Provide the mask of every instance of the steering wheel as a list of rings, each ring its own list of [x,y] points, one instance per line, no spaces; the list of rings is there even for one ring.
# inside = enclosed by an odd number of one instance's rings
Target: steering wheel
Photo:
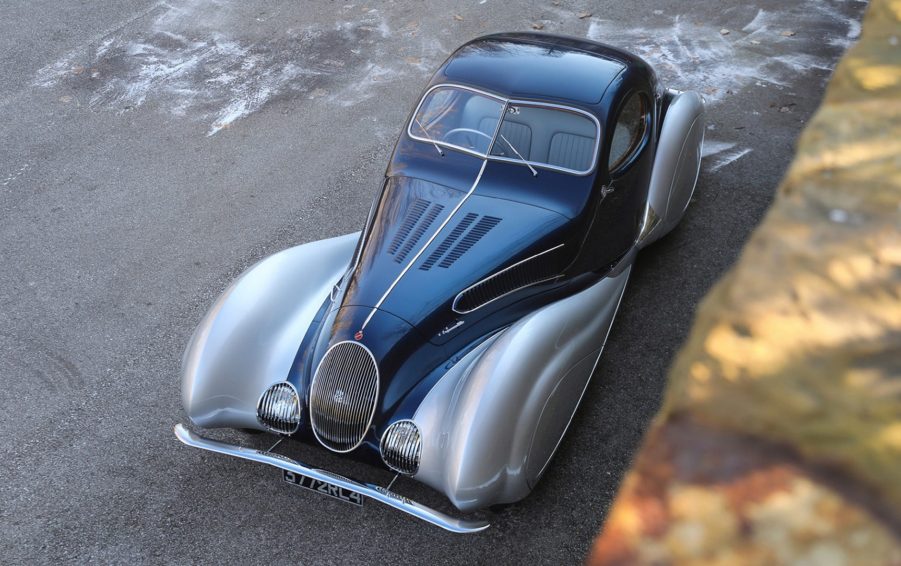
[[[467,147],[474,149],[476,146],[472,137],[470,137],[474,134],[481,136],[487,139],[489,144],[493,138],[489,135],[479,130],[470,128],[465,128],[461,127],[450,130],[442,136],[442,141],[449,143],[453,143],[450,138],[455,137],[466,136],[464,139]],[[461,145],[459,144],[454,144],[455,145]]]

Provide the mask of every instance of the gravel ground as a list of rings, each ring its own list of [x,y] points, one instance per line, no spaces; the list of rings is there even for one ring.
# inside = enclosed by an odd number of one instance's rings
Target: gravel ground
[[[6,563],[88,562],[513,563],[579,563],[600,527],[644,430],[660,404],[667,368],[689,328],[697,302],[732,262],[770,201],[800,131],[816,107],[835,61],[857,34],[865,3],[839,0],[654,2],[478,1],[456,3],[386,2],[359,3],[198,0],[96,2],[35,0],[0,4],[0,363],[0,502],[0,555]],[[207,307],[233,277],[257,259],[287,246],[359,230],[405,116],[434,68],[460,43],[486,32],[537,29],[588,37],[632,49],[652,62],[669,86],[701,90],[710,101],[707,154],[693,204],[679,229],[641,255],[601,364],[554,463],[532,496],[520,503],[484,513],[494,525],[479,536],[451,535],[372,502],[361,509],[285,486],[275,470],[182,447],[172,436],[172,426],[182,420],[177,368],[185,342]],[[343,474],[386,480],[386,474],[295,445],[290,451]],[[399,492],[449,511],[439,495],[408,480],[398,481]]]

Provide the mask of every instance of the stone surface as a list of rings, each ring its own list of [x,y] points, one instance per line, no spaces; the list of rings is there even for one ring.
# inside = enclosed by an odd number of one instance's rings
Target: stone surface
[[[665,404],[625,483],[590,561],[601,564],[637,561],[647,563],[901,563],[901,310],[901,45],[901,0],[873,0],[864,21],[862,38],[844,57],[831,80],[824,103],[800,139],[795,158],[764,221],[754,233],[733,269],[717,284],[699,307],[691,335],[671,370]]]
[[[597,542],[592,559],[601,564],[662,563],[763,564],[888,564],[901,561],[901,550],[889,529],[872,517],[866,494],[845,488],[842,478],[826,471],[812,469],[790,451],[750,437],[715,430],[680,417],[654,429],[610,516],[604,536]]]

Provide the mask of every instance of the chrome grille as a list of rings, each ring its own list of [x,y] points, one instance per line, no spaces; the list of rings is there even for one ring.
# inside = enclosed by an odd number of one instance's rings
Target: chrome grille
[[[382,438],[380,448],[382,459],[388,467],[400,473],[414,476],[418,470],[421,452],[421,436],[418,427],[411,420],[402,420],[393,424],[387,429]]]
[[[333,345],[320,362],[313,379],[310,391],[310,404],[311,422],[315,436],[326,447],[337,452],[348,452],[356,448],[362,441],[372,421],[376,408],[379,385],[378,369],[373,356],[367,348],[355,342],[345,341]]]
[[[259,400],[257,408],[258,421],[271,431],[282,434],[292,434],[297,431],[300,423],[300,407],[298,395],[293,385],[287,382],[281,382],[273,385],[266,390]]]

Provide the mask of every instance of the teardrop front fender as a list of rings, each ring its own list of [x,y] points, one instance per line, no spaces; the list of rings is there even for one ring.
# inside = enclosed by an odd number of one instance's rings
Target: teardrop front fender
[[[603,279],[588,289],[538,310],[487,341],[471,352],[445,374],[424,399],[413,418],[423,435],[420,467],[414,478],[442,492],[461,510],[469,511],[496,504],[511,503],[526,496],[542,474],[567,428],[591,376],[610,329],[631,270],[628,266],[620,275]]]
[[[182,395],[183,405],[190,419],[200,427],[230,427],[263,429],[256,419],[256,402],[269,385],[286,378],[303,337],[323,302],[350,264],[359,233],[300,245],[274,254],[251,267],[227,288],[204,317],[189,342],[182,361]]]

